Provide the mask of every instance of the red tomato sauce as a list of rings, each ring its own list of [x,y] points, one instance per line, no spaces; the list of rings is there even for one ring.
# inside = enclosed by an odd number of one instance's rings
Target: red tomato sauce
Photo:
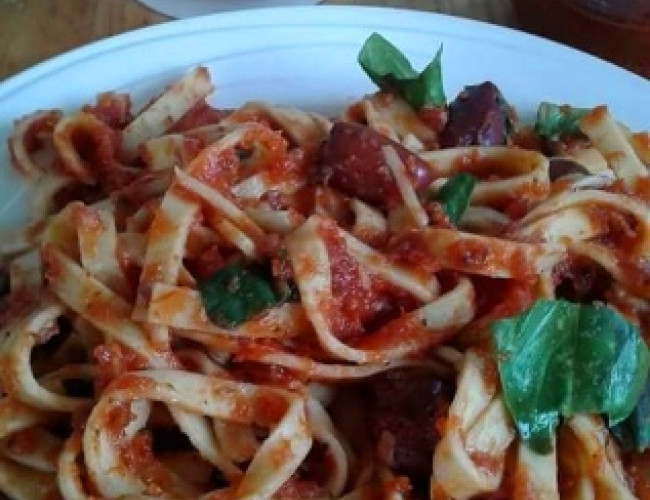
[[[509,279],[502,279],[479,276],[472,276],[472,282],[475,288],[477,308],[475,317],[484,320],[494,320],[519,314],[535,302],[538,295],[535,289],[535,284],[528,281],[521,281]]]
[[[122,443],[120,456],[129,471],[140,479],[147,486],[146,493],[151,495],[162,494],[163,492],[173,490],[173,480],[170,474],[155,457],[153,451],[153,444],[151,434],[147,432],[140,432],[131,441]]]
[[[130,371],[145,369],[148,365],[145,359],[133,350],[114,342],[110,342],[102,345],[95,348],[94,353],[95,358],[98,364],[98,373],[95,382],[95,393],[98,394],[114,379]]]
[[[500,194],[492,199],[486,200],[486,204],[503,212],[510,218],[514,220],[520,219],[534,206],[535,202],[544,200],[550,193],[551,188],[548,185],[536,182],[531,182],[518,186],[506,194]]]
[[[597,228],[603,228],[603,236],[597,238],[598,242],[612,248],[625,248],[627,253],[634,248],[638,239],[637,228],[637,220],[632,216],[613,210],[609,207],[596,205],[587,207],[586,212],[593,225]]]
[[[29,428],[15,433],[10,436],[7,442],[7,446],[11,452],[20,455],[28,455],[34,453],[38,448],[38,442],[39,434],[35,432],[35,428]]]
[[[419,232],[415,230],[403,233],[389,241],[385,251],[392,262],[406,265],[421,272],[426,276],[436,272],[440,270],[441,266],[440,262],[432,256],[426,243]]]
[[[445,109],[432,107],[425,107],[418,111],[417,114],[418,118],[436,133],[442,132],[448,120],[448,114]]]
[[[254,412],[257,422],[262,425],[274,425],[281,420],[287,410],[287,404],[285,400],[279,396],[269,393],[262,393],[255,399],[254,406]]]
[[[318,498],[322,498],[326,493],[323,487],[314,482],[301,480],[293,477],[286,481],[282,486],[275,494],[274,497],[290,500],[306,500]]]
[[[433,345],[439,345],[451,337],[453,330],[443,330],[433,331],[427,328],[418,321],[409,317],[398,318],[386,323],[371,335],[361,338],[355,344],[357,348],[372,351],[379,351],[393,349],[410,346],[420,346],[420,350],[425,347],[429,347]]]
[[[67,128],[60,131],[61,136],[68,140],[86,168],[94,178],[101,175],[102,180],[100,184],[107,194],[125,185],[136,178],[135,172],[122,168],[117,159],[120,145],[120,136],[118,132],[112,129],[100,120],[84,120],[83,123],[70,123]],[[61,164],[64,170],[67,170],[65,164]]]
[[[203,100],[198,102],[184,115],[179,119],[169,131],[169,133],[182,133],[200,127],[210,125],[217,124],[231,113],[231,110],[227,110],[215,109]]]
[[[359,265],[347,252],[345,243],[334,226],[328,225],[320,228],[320,233],[326,243],[331,270],[332,289],[333,301],[328,316],[332,330],[338,338],[347,338],[361,335],[365,333],[369,325],[381,323],[399,313],[398,307],[390,293],[389,287],[376,278],[367,274],[362,276],[362,271]],[[362,280],[366,280],[367,286],[363,285]]]
[[[208,147],[193,160],[191,164],[189,173],[202,182],[218,190],[223,194],[228,193],[230,186],[237,182],[239,175],[239,159],[235,150],[231,148],[216,150],[212,147]]]
[[[650,449],[642,453],[635,452],[624,456],[624,465],[628,478],[632,485],[632,489],[640,500],[650,500]]]
[[[488,242],[472,238],[458,240],[447,247],[441,259],[447,268],[472,273],[493,273],[500,269],[507,271],[512,278],[523,280],[536,278],[535,271],[529,263],[524,249],[517,247],[513,247],[507,251],[501,241],[495,240]]]
[[[229,371],[236,379],[245,381],[251,383],[263,385],[271,385],[286,388],[290,388],[294,386],[299,386],[299,383],[304,382],[303,377],[289,369],[275,364],[250,363],[245,361],[241,361]],[[238,353],[237,359],[246,359],[245,356],[241,356],[242,353]],[[244,353],[250,355],[250,351]]]
[[[111,128],[120,129],[124,128],[132,119],[131,108],[131,102],[129,94],[119,94],[108,92],[106,93],[98,94],[95,106],[87,105],[82,106],[82,111],[93,115],[99,119]]]
[[[54,110],[44,112],[38,116],[38,112],[23,119],[23,124],[26,128],[21,136],[16,137],[17,142],[21,142],[29,156],[47,144],[51,146],[51,138],[54,128],[61,117],[61,112]],[[15,154],[13,142],[14,138],[10,138],[9,145],[9,152],[12,163],[21,173],[26,174],[21,167],[21,163],[18,162]]]

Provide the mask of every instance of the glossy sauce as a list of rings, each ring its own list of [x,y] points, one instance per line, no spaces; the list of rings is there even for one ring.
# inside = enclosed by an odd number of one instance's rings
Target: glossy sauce
[[[521,25],[524,29],[590,52],[646,76],[650,76],[650,4],[644,0],[606,0],[598,2],[594,0],[512,0]]]
[[[98,95],[95,106],[88,105],[82,106],[82,111],[93,115],[112,128],[124,128],[133,118],[131,111],[131,102],[129,94],[117,94],[109,92]]]
[[[153,452],[153,445],[151,435],[147,432],[141,432],[128,442],[128,446],[125,442],[120,448],[120,456],[127,468],[132,474],[137,475],[146,486],[146,493],[153,495],[157,495],[165,491],[173,490],[173,484],[174,480],[170,472],[157,461]]]
[[[635,493],[640,500],[650,500],[650,450],[643,453],[634,453],[625,457],[625,468],[629,479],[632,484]]]
[[[345,243],[334,227],[328,225],[320,229],[321,235],[325,240],[332,271],[331,275],[333,302],[332,306],[334,309],[329,316],[331,329],[338,338],[348,338],[364,334],[367,324],[383,320],[394,315],[393,305],[385,292],[385,285],[373,276],[362,276],[362,271],[359,265],[347,252]],[[368,286],[364,287],[364,278]]]
[[[130,371],[139,370],[147,367],[146,360],[132,350],[115,342],[108,342],[110,343],[100,345],[94,350],[94,355],[98,364],[98,373],[95,382],[95,392],[98,394],[114,379],[120,375]]]

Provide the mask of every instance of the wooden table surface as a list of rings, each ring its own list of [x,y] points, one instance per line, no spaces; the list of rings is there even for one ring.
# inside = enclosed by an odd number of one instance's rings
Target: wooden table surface
[[[98,39],[148,25],[166,22],[168,18],[145,7],[134,0],[0,0],[0,80],[18,72],[52,56]],[[488,21],[504,25],[515,25],[509,0],[324,0],[322,4],[380,5],[433,11]]]

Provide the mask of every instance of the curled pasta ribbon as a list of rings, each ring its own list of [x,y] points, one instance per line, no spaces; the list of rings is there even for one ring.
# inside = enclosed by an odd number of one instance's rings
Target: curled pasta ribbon
[[[258,101],[250,101],[232,113],[222,121],[223,125],[239,124],[251,122],[266,122],[274,129],[279,129],[290,140],[292,144],[306,150],[310,150],[320,145],[326,139],[332,125],[329,119],[319,114],[292,107],[284,107],[272,106],[266,103]]]
[[[116,132],[94,115],[86,112],[80,112],[74,115],[67,116],[58,121],[53,133],[53,141],[61,162],[61,166],[66,174],[85,184],[96,184],[101,173],[106,173],[107,171],[126,168],[118,165],[117,157],[118,137]],[[89,149],[90,144],[93,157],[86,157],[84,151]]]
[[[427,226],[429,222],[429,218],[420,201],[413,185],[408,176],[406,167],[400,159],[394,148],[389,146],[383,146],[382,152],[386,166],[391,173],[404,204],[405,213],[409,214],[410,222],[414,223],[416,227],[422,228]]]
[[[61,119],[63,115],[60,111],[54,110],[40,111],[27,116],[16,122],[13,132],[8,140],[8,146],[13,165],[17,168],[20,173],[31,180],[38,180],[46,171],[47,165],[39,164],[39,160],[35,157],[35,153],[41,149],[41,143],[42,135],[51,135],[56,125]]]
[[[49,335],[58,333],[56,322],[57,318],[62,315],[64,309],[58,304],[51,303],[35,309],[28,315],[8,325],[3,333],[4,339],[0,347],[0,359],[3,369],[0,375],[4,387],[9,388],[12,396],[23,403],[40,410],[71,412],[87,406],[90,401],[54,393],[46,388],[36,379],[31,366],[31,352],[36,345],[47,341]]]
[[[57,484],[62,496],[67,500],[87,500],[87,495],[85,494],[82,477],[82,472],[78,460],[82,450],[82,436],[80,431],[74,431],[66,441],[63,448],[58,456],[57,465]]]
[[[443,228],[425,228],[412,237],[433,257],[441,269],[447,269],[497,278],[532,278],[550,272],[555,264],[565,256],[565,249],[559,244],[529,244],[498,238],[472,234]]]
[[[471,201],[472,205],[492,205],[507,200],[524,199],[531,203],[545,199],[550,192],[549,169],[549,160],[540,153],[521,149],[495,146],[497,147],[462,147],[423,152],[419,154],[428,164],[437,177],[448,177],[460,172],[468,172],[475,175],[479,180],[472,194]]]
[[[197,414],[241,424],[255,424],[271,428],[268,436],[256,453],[239,484],[235,486],[231,498],[246,499],[269,498],[291,477],[305,457],[312,445],[312,432],[308,421],[306,399],[298,395],[280,390],[179,371],[159,370],[128,374],[116,380],[109,386],[95,406],[87,422],[83,437],[83,448],[86,465],[90,476],[101,494],[107,497],[116,497],[132,494],[151,494],[150,487],[124,461],[121,451],[146,423],[152,401],[157,401]],[[114,421],[114,412],[127,407],[129,417],[116,429]],[[172,488],[177,487],[187,495],[188,490],[180,478],[171,478],[168,483]],[[154,485],[164,490],[165,485]]]
[[[37,293],[42,284],[42,264],[40,254],[36,248],[25,253],[19,257],[15,258],[9,265],[10,286],[10,295],[15,298],[26,292],[31,293]]]
[[[356,365],[340,364],[319,362],[307,357],[270,349],[252,349],[248,350],[244,348],[237,351],[236,356],[237,361],[253,361],[287,368],[312,380],[325,381],[332,381],[343,380],[350,381],[365,378],[394,369],[414,367],[428,369],[446,379],[449,375],[449,369],[446,365],[435,360],[425,362],[402,359]]]
[[[140,145],[139,150],[139,155],[146,164],[148,169],[154,171],[164,171],[179,167],[185,169],[203,148],[219,140],[236,129],[239,125],[229,125],[221,122],[216,124],[202,126],[183,133],[173,133],[151,138]]]
[[[390,263],[364,244],[338,228],[349,252],[367,271],[429,303],[385,325],[377,331],[363,338],[355,348],[344,343],[331,332],[328,318],[333,300],[332,294],[330,260],[325,242],[319,228],[330,227],[333,222],[319,216],[313,216],[287,238],[287,247],[306,313],[315,331],[321,347],[337,359],[359,363],[369,363],[399,359],[442,342],[470,320],[474,313],[474,290],[469,280],[462,279],[453,290],[436,300],[429,285],[413,272]],[[400,335],[395,335],[394,331],[401,331]]]
[[[255,179],[263,181],[263,186],[271,186],[275,184],[271,174],[276,162],[283,160],[286,154],[287,144],[281,134],[260,123],[243,123],[203,150],[188,166],[186,170],[188,174],[216,189],[223,191],[230,189],[237,189],[237,185],[249,177],[252,172],[262,176]],[[239,172],[241,166],[246,166],[247,172]]]
[[[161,344],[154,325],[146,325],[131,319],[132,306],[103,283],[94,277],[54,244],[50,243],[44,247],[42,252],[46,265],[50,289],[62,303],[74,311],[95,328],[100,331],[106,341],[115,341],[137,353],[150,367],[167,368],[177,366],[177,361],[165,344]],[[178,424],[192,442],[196,443],[206,459],[222,469],[231,477],[238,474],[236,468],[223,459],[223,455],[211,434],[205,431],[205,424],[198,415],[190,414],[179,408],[174,408],[172,412]]]
[[[606,106],[597,106],[580,121],[580,128],[604,157],[618,178],[622,179],[628,186],[633,186],[638,178],[648,176],[647,168],[636,153],[634,145],[628,139],[625,132],[610,115]]]
[[[85,270],[116,293],[125,298],[129,296],[130,292],[117,256],[118,239],[115,220],[112,211],[87,206],[80,202],[72,202],[51,220],[42,239],[43,246],[51,245],[61,249],[65,254],[74,259],[78,259]]]
[[[249,257],[259,257],[263,252],[267,238],[265,233],[251,217],[240,207],[231,191],[231,160],[237,157],[236,147],[253,148],[260,151],[259,158],[254,159],[252,169],[258,163],[265,165],[270,150],[283,152],[285,147],[281,138],[264,126],[253,123],[240,126],[201,152],[187,167],[186,171],[175,169],[175,181],[165,194],[147,231],[147,244],[133,317],[139,320],[145,320],[151,297],[153,283],[176,285],[180,274],[186,245],[190,231],[202,208],[208,207],[206,221],[222,237]],[[161,342],[166,336],[162,330],[158,330]]]
[[[516,444],[516,460],[512,480],[512,498],[523,498],[533,500],[560,500],[560,495],[558,481],[558,453],[555,436],[553,436],[551,451],[545,454],[538,454],[521,441]]]
[[[343,118],[348,121],[353,121],[359,123],[366,123],[369,127],[412,150],[421,151],[436,145],[437,137],[433,129],[421,120],[410,105],[400,97],[388,92],[378,92],[366,97],[348,109]]]
[[[243,338],[291,338],[310,331],[309,325],[302,305],[290,303],[271,308],[259,316],[251,319],[238,328],[230,329],[220,328],[209,320],[205,311],[199,292],[192,289],[161,284],[154,285],[147,320],[152,323],[190,330],[198,330],[204,332]]]
[[[5,457],[9,458],[17,463],[38,471],[49,473],[56,473],[56,459],[63,446],[62,440],[49,432],[40,427],[33,427],[14,434],[0,444],[0,451]]]
[[[187,200],[182,191],[173,187],[167,191],[161,202],[147,231],[147,243],[139,281],[133,318],[139,320],[145,320],[151,295],[153,283],[165,283],[176,286],[181,269],[186,243],[190,229],[199,211],[197,203]]]
[[[514,238],[529,239],[565,245],[570,253],[586,257],[596,262],[610,273],[612,277],[626,288],[642,298],[650,297],[650,287],[645,268],[645,261],[650,251],[650,211],[646,205],[628,196],[593,190],[584,190],[551,198],[534,209],[516,224],[513,233]],[[625,242],[625,248],[622,248],[622,242],[613,241],[615,246],[602,244],[595,238],[608,235],[608,217],[618,214],[633,219],[633,240]],[[589,214],[596,208],[602,209],[605,215],[593,217]]]
[[[128,160],[132,160],[137,155],[139,146],[147,140],[163,134],[195,105],[209,95],[213,89],[207,69],[203,67],[197,67],[167,89],[127,125],[122,133],[122,156]]]
[[[465,354],[465,359],[459,378],[456,394],[449,410],[449,414],[444,433],[434,452],[432,486],[431,498],[436,498],[436,490],[440,489],[446,494],[457,500],[465,500],[480,494],[496,491],[502,480],[505,467],[506,451],[515,436],[515,432],[507,412],[502,396],[498,393],[496,368],[488,357],[470,349]]]
[[[103,334],[105,340],[113,340],[131,349],[142,356],[152,366],[164,367],[173,362],[173,355],[167,351],[159,349],[152,339],[153,337],[149,327],[130,319],[131,305],[93,277],[75,262],[54,246],[47,246],[42,250],[49,280],[49,288],[63,304],[81,316]]]
[[[199,127],[180,133],[172,133],[149,139],[139,146],[139,155],[150,171],[161,171],[170,170],[177,166],[185,170],[204,148],[217,142],[246,123],[257,120],[257,113],[267,116],[267,110],[270,117],[269,122],[274,122],[272,116],[276,113],[288,116],[283,120],[287,125],[280,128],[289,138],[293,138],[298,144],[308,146],[306,139],[313,136],[312,141],[319,143],[325,138],[324,129],[329,129],[329,121],[323,117],[324,123],[317,122],[315,118],[311,120],[312,115],[292,108],[276,108],[256,103],[246,105],[218,123]],[[299,114],[309,117],[310,122],[306,123],[305,118]],[[317,130],[310,130],[315,125],[319,125]]]
[[[611,437],[607,428],[599,417],[584,415],[577,415],[568,419],[560,431],[558,442],[559,452],[559,468],[568,480],[561,483],[561,498],[605,498],[615,500],[636,500],[637,498],[630,487],[625,474],[617,446]]]
[[[307,401],[307,406],[308,416],[314,439],[324,444],[327,448],[333,465],[332,472],[327,479],[324,487],[332,496],[337,497],[344,491],[348,480],[349,470],[349,463],[351,452],[345,441],[339,434],[326,411],[318,400],[310,396]]]
[[[55,473],[45,472],[17,463],[8,458],[0,457],[0,490],[11,498],[22,500],[47,500],[59,497]]]
[[[180,175],[178,180],[187,190],[204,199],[216,212],[225,217],[252,238],[258,237],[252,223],[242,211],[241,200],[248,200],[247,207],[255,200],[254,206],[263,207],[258,200],[269,191],[290,195],[305,185],[305,176],[299,159],[290,157],[287,141],[281,133],[262,123],[250,122],[228,124],[226,118],[221,125],[227,127],[228,133],[204,149],[190,163],[184,171],[187,175]],[[322,131],[316,135],[321,138]],[[319,125],[320,130],[325,125]]]
[[[159,341],[153,326],[143,326],[130,321],[132,307],[128,301],[132,294],[118,259],[118,238],[115,221],[111,212],[86,206],[74,201],[52,219],[44,234],[41,253],[46,265],[46,275],[51,289],[63,303],[82,316],[107,336],[143,355],[145,359],[161,359],[155,352],[165,348],[164,341],[159,347],[152,344]],[[173,257],[179,252],[171,255],[172,271],[180,266],[174,266]],[[122,322],[122,329],[114,323]]]
[[[355,218],[354,225],[351,231],[354,236],[365,243],[370,244],[376,241],[381,241],[385,240],[388,234],[388,225],[386,220],[379,210],[357,199],[353,199],[350,203],[350,207],[354,214]]]
[[[3,439],[15,433],[51,420],[54,415],[50,412],[42,411],[36,408],[21,402],[13,396],[5,396],[0,401],[0,439]]]
[[[265,233],[246,213],[237,203],[231,200],[229,194],[223,194],[218,190],[213,188],[182,171],[177,169],[175,173],[178,184],[205,202],[220,215],[212,219],[214,228],[249,257],[259,256],[265,237]],[[251,243],[242,243],[242,240],[247,240]]]
[[[636,224],[637,240],[637,248],[626,248],[626,251],[650,252],[650,211],[646,205],[628,196],[596,190],[584,190],[550,198],[539,205],[516,223],[512,231],[513,236],[536,241],[555,242],[585,241],[597,236],[603,235],[607,229],[598,219],[590,216],[590,211],[595,207],[601,207],[610,212],[616,212],[633,217]]]

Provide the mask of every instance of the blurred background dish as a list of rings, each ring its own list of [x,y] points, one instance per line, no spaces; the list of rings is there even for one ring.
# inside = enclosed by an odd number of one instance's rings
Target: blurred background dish
[[[650,78],[650,2],[646,0],[512,0],[520,25],[523,29],[573,46],[590,52]]]
[[[184,18],[231,10],[280,6],[295,6],[314,5],[320,2],[317,0],[138,0],[143,4],[152,9],[165,15],[176,18]]]

